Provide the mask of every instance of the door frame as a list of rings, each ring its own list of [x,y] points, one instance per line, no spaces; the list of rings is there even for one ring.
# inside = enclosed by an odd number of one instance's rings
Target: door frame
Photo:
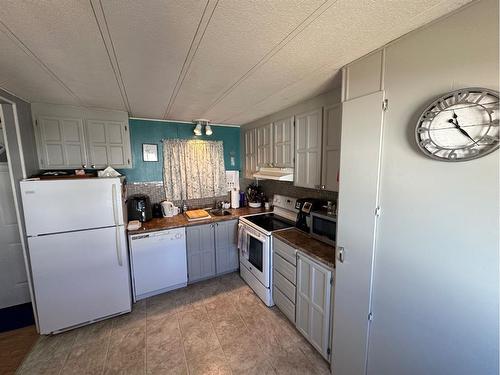
[[[29,293],[33,310],[36,329],[39,332],[38,316],[36,306],[36,302],[34,298],[34,294],[31,270],[29,257],[27,249],[27,239],[25,235],[24,223],[18,198],[17,193],[19,189],[14,179],[11,152],[9,145],[6,128],[7,126],[5,119],[4,111],[9,109],[12,113],[17,142],[19,150],[19,156],[21,164],[22,177],[27,178],[24,156],[20,132],[19,121],[17,113],[17,106],[15,102],[5,97],[0,95],[0,120],[2,124],[1,130],[3,134],[5,147],[7,156],[7,162],[12,189],[17,222],[21,243],[28,284]]]

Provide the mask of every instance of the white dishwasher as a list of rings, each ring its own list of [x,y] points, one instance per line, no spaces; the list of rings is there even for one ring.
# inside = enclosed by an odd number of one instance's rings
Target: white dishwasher
[[[130,251],[134,302],[151,296],[182,287],[187,286],[187,265],[186,242],[185,228],[177,228],[175,229],[159,231],[143,234],[138,234],[130,236]]]

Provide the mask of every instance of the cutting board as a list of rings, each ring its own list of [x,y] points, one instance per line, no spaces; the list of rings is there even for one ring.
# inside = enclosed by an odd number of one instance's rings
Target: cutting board
[[[185,212],[185,214],[190,221],[195,220],[201,220],[210,218],[210,216],[206,210],[198,209],[196,210],[190,210]]]

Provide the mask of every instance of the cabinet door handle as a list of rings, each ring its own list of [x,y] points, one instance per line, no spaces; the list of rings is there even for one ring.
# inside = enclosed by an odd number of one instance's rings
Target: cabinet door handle
[[[344,247],[337,247],[337,258],[340,263],[343,263],[345,258],[344,255]]]

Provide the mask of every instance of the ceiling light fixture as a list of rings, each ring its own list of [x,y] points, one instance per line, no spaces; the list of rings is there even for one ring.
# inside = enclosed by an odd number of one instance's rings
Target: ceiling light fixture
[[[208,123],[205,128],[205,134],[210,136],[211,134],[212,136],[213,132],[210,125]]]
[[[204,119],[197,119],[192,121],[196,124],[196,126],[194,130],[194,134],[197,136],[202,135],[202,127],[205,126],[205,134],[207,135],[211,135],[214,133],[213,132],[210,125],[209,126],[210,120]]]
[[[194,133],[197,137],[198,136],[202,135],[202,126],[199,122],[194,129]]]

